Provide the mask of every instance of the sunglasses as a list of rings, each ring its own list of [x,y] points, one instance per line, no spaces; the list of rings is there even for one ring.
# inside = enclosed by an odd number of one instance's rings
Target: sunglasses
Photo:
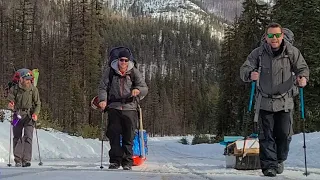
[[[26,74],[22,76],[22,78],[29,77],[33,75],[30,73],[26,73]]]
[[[125,62],[123,61],[127,62],[130,60],[128,59],[118,59],[122,62]]]
[[[273,38],[275,35],[276,38],[280,38],[282,34],[283,33],[278,33],[272,34],[274,33],[268,33],[267,36],[269,38]]]

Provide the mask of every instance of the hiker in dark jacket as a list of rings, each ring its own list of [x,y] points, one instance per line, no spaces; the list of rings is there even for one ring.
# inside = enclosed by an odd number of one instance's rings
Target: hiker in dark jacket
[[[13,125],[13,150],[14,156],[15,166],[19,167],[20,166],[26,167],[31,166],[32,150],[33,131],[36,120],[37,121],[39,113],[40,113],[41,103],[38,90],[32,83],[33,79],[32,71],[28,69],[21,69],[17,71],[20,72],[20,79],[18,84],[11,87],[9,91],[7,99],[9,100],[8,109],[12,110],[21,116],[21,118],[16,125]],[[22,138],[22,131],[24,132],[24,136]]]
[[[251,52],[240,69],[240,77],[245,82],[257,81],[257,93],[255,107],[257,113],[259,113],[259,133],[260,155],[260,162],[262,171],[265,176],[275,176],[282,173],[284,168],[283,162],[287,159],[291,137],[293,133],[292,125],[293,121],[292,113],[294,106],[293,98],[297,92],[295,84],[301,87],[306,86],[309,76],[309,69],[306,62],[299,50],[290,43],[284,37],[283,28],[278,23],[272,23],[267,27],[265,40],[262,45]],[[294,74],[296,78],[296,83],[295,81]]]
[[[109,139],[111,148],[109,152],[109,163],[110,161],[109,169],[117,169],[121,166],[126,170],[131,170],[133,162],[132,155],[133,157],[133,144],[134,134],[138,118],[137,105],[135,98],[143,99],[148,94],[148,88],[139,70],[134,67],[134,63],[130,59],[130,53],[124,49],[123,51],[119,52],[119,58],[111,62],[111,67],[106,68],[99,86],[99,93],[98,97],[100,101],[99,105],[103,110],[107,108],[108,114],[107,136]],[[109,73],[114,73],[111,85],[109,82]],[[120,145],[120,135],[122,135],[122,148]],[[108,93],[108,85],[110,85],[109,94]]]

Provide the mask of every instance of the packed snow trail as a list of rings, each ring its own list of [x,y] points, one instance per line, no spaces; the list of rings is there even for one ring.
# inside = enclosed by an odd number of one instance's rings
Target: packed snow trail
[[[44,166],[38,166],[38,161],[33,161],[31,167],[25,168],[7,167],[5,162],[0,164],[0,179],[16,180],[45,179],[51,180],[56,179],[67,180],[78,179],[76,180],[91,179],[138,179],[162,180],[165,179],[171,180],[188,179],[212,179],[216,180],[225,179],[271,179],[263,176],[260,170],[252,171],[240,171],[233,169],[225,169],[223,155],[215,154],[223,148],[218,146],[205,144],[196,146],[186,145],[182,145],[177,143],[178,138],[156,138],[160,141],[150,139],[149,144],[149,152],[147,161],[142,166],[134,167],[132,171],[114,170],[108,170],[108,158],[104,157],[104,169],[100,170],[100,158],[85,158],[63,159],[47,159],[43,160]],[[311,175],[307,177],[303,176],[303,168],[291,168],[285,169],[284,173],[273,179],[320,179],[320,169],[310,169]],[[198,153],[189,154],[186,152],[191,152],[190,148],[198,148]],[[210,148],[213,152],[210,156],[204,152],[210,152]],[[182,151],[183,147],[186,151]]]
[[[162,180],[166,179],[170,180],[187,179],[212,179],[216,180],[225,179],[253,179],[271,179],[263,176],[260,170],[250,171],[241,171],[233,169],[226,169],[224,156],[222,155],[224,147],[218,144],[183,145],[177,142],[182,137],[159,137],[149,138],[148,143],[149,151],[147,159],[143,165],[137,167],[133,167],[133,171],[113,170],[108,170],[108,154],[109,146],[108,142],[104,143],[104,156],[103,163],[104,169],[100,170],[100,155],[101,141],[94,139],[85,139],[81,137],[70,136],[66,134],[52,130],[46,131],[39,128],[38,133],[43,166],[38,166],[39,161],[38,157],[37,144],[34,135],[32,166],[27,168],[7,167],[9,147],[9,124],[6,120],[4,123],[0,123],[0,180],[4,179],[13,180],[46,179],[72,180],[93,179],[140,179]],[[285,165],[284,173],[272,179],[309,179],[320,180],[320,154],[318,153],[320,149],[320,132],[306,134],[307,143],[308,163],[308,170],[311,174],[307,177],[303,176],[304,168],[303,150],[302,146],[303,142],[301,134],[294,135],[291,146],[288,159]],[[13,156],[11,153],[11,164],[14,165]],[[186,138],[191,142],[192,136]]]

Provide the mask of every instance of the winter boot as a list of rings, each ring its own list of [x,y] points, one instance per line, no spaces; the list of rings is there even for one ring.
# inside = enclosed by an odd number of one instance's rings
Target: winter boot
[[[15,167],[21,167],[22,165],[22,163],[18,162],[16,164],[15,162]]]
[[[124,165],[123,168],[123,170],[132,170],[132,167],[128,165]]]
[[[277,174],[279,174],[283,173],[284,169],[284,164],[285,163],[281,162],[277,164],[279,165],[278,166],[276,170],[277,172]]]
[[[115,163],[110,163],[109,168],[110,169],[118,169],[120,167],[119,164]]]
[[[277,173],[275,169],[268,169],[263,171],[264,176],[275,177]]]
[[[32,164],[28,161],[22,163],[22,167],[30,167],[31,165]]]

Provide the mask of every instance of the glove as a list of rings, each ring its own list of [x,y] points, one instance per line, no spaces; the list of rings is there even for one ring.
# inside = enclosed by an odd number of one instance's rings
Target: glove
[[[37,122],[38,118],[36,114],[32,114],[32,118],[35,122],[36,120]]]

